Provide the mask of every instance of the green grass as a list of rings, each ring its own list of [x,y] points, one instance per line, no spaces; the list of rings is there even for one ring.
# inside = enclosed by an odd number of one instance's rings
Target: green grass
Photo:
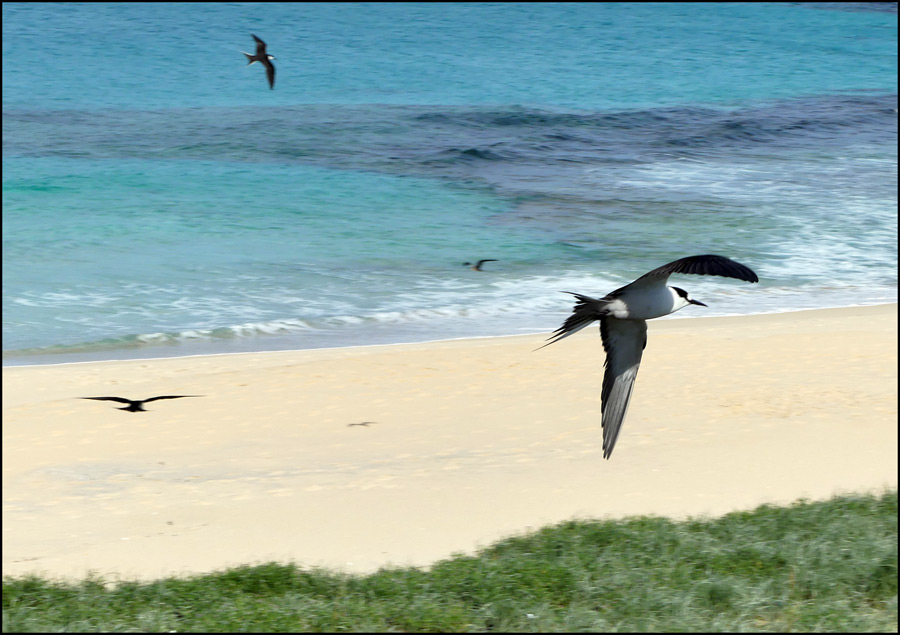
[[[788,507],[766,506],[717,518],[677,522],[655,517],[640,517],[618,521],[570,521],[497,543],[473,556],[456,555],[427,569],[386,568],[367,576],[354,576],[278,563],[242,567],[205,575],[142,583],[88,579],[74,584],[29,577],[3,581],[3,632],[104,631],[408,632],[565,631],[897,631],[897,494],[845,496],[822,502],[799,502]]]

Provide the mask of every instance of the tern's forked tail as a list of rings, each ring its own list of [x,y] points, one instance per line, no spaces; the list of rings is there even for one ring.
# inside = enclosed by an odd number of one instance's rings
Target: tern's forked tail
[[[252,55],[248,53],[241,51],[242,53],[243,54],[247,57],[248,61],[247,65],[249,65],[255,62],[256,61]]]
[[[547,343],[535,350],[539,349],[559,341],[584,328],[602,317],[606,312],[607,300],[598,299],[572,292],[564,292],[575,296],[576,300],[572,315],[567,318],[561,327],[555,330]]]

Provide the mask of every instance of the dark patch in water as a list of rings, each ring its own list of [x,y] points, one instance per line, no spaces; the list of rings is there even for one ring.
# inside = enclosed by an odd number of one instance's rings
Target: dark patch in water
[[[737,156],[769,146],[772,152],[797,149],[830,150],[861,143],[883,145],[897,139],[897,95],[842,94],[784,101],[733,110],[691,107],[588,113],[556,112],[515,108],[379,106],[305,106],[258,109],[201,109],[97,112],[57,111],[52,113],[4,112],[6,127],[3,142],[6,156],[204,160],[245,162],[300,163],[327,167],[455,179],[479,177],[478,165],[540,166],[547,169],[578,163],[597,166],[678,158],[713,160],[722,155]]]

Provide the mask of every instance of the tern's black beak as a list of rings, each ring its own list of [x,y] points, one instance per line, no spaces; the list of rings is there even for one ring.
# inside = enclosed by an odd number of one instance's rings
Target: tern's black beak
[[[701,306],[709,308],[707,307],[709,306],[703,303],[692,299],[688,299],[688,303]]]

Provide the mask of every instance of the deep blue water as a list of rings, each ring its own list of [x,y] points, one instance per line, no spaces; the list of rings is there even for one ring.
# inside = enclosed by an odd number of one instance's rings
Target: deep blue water
[[[894,3],[543,3],[59,4],[3,3],[3,336],[4,364],[366,344],[550,331],[568,315],[572,300],[559,291],[602,295],[657,266],[684,255],[721,252],[754,268],[761,284],[689,276],[676,282],[711,307],[678,313],[679,317],[763,312],[897,301],[897,15]],[[275,90],[269,90],[260,64],[249,66],[240,51],[253,51],[252,32],[266,41],[277,69]],[[461,264],[482,258],[496,258],[477,274]]]

